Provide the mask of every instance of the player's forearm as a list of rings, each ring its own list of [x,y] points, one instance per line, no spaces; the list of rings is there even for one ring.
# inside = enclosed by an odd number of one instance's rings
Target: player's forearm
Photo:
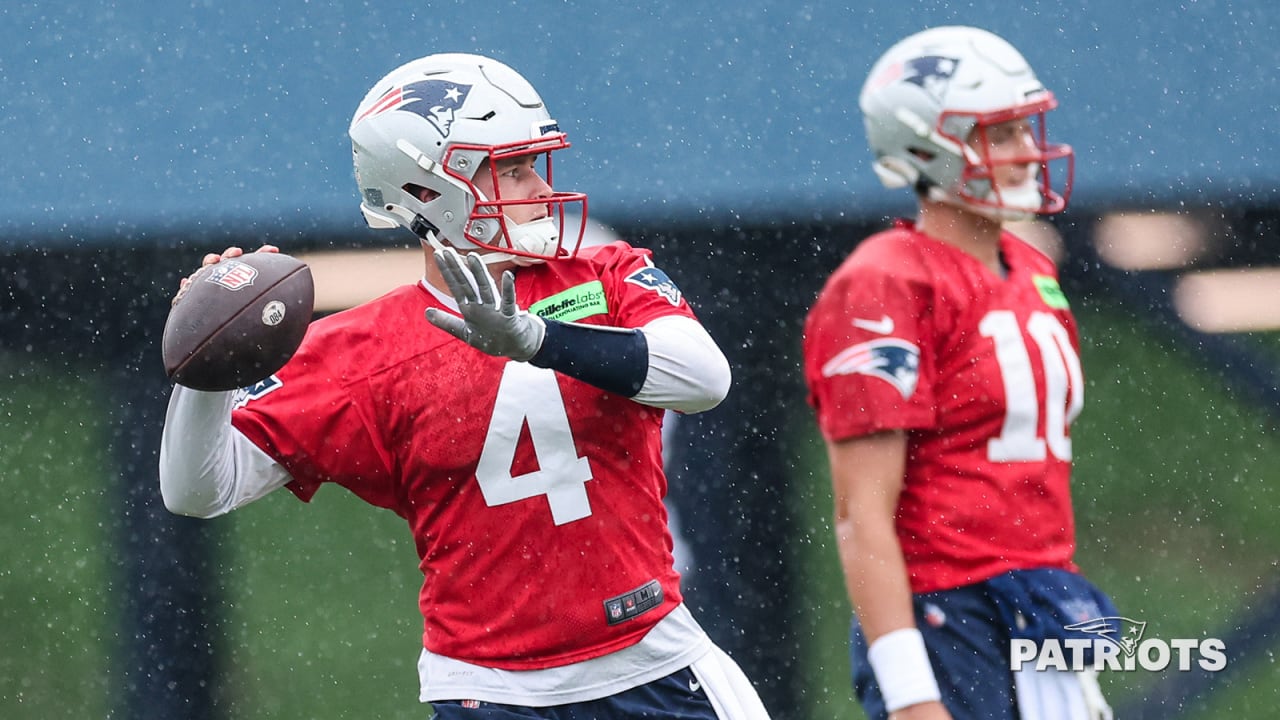
[[[838,525],[840,553],[844,566],[847,586],[868,646],[867,657],[892,717],[898,717],[894,711],[937,702],[940,698],[940,692],[922,636],[915,624],[912,598],[904,558],[890,518],[878,515]]]
[[[906,566],[895,523],[901,494],[904,486],[908,439],[904,431],[885,431],[867,435],[828,441],[827,448],[832,477],[837,545],[844,571],[848,593],[869,642],[886,632],[914,625]]]
[[[848,594],[869,643],[891,631],[915,626],[911,595],[904,558],[891,519],[869,519],[864,517],[837,523],[836,529],[839,554],[843,565]]]
[[[922,635],[915,623],[911,590],[904,556],[895,525],[901,493],[904,487],[908,440],[906,432],[895,430],[827,442],[832,477],[837,543],[849,594],[868,646],[867,656],[891,717],[900,717],[895,711],[914,706],[913,714],[938,712],[940,693]]]
[[[727,361],[715,343],[697,321],[684,316],[671,316],[654,320],[638,330],[633,330],[548,321],[542,346],[530,361],[533,365],[551,369],[605,390],[625,396],[647,405],[689,413],[703,411],[716,406],[727,394],[731,376]]]
[[[159,475],[161,492],[166,508],[177,514],[206,518],[220,515],[263,496],[288,481],[289,477],[283,469],[231,427],[231,413],[234,396],[233,392],[201,392],[175,385],[168,409],[160,448]]]

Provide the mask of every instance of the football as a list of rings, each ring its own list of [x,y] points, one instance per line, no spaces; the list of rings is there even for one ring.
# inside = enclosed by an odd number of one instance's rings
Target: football
[[[174,382],[200,391],[225,391],[246,387],[270,376],[289,360],[300,345],[312,317],[315,289],[310,268],[298,259],[281,253],[249,253],[201,268],[175,300],[168,316],[161,340],[165,373]]]

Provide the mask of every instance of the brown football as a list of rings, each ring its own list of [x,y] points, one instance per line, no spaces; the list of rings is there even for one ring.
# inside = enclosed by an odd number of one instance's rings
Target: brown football
[[[289,360],[300,345],[313,314],[314,286],[310,268],[298,259],[281,253],[250,253],[201,268],[171,308],[163,333],[162,349],[165,372],[172,381],[197,390],[223,391],[246,387],[270,376]]]

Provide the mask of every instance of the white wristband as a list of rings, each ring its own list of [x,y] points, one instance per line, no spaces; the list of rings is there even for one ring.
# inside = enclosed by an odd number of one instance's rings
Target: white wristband
[[[868,650],[868,659],[880,689],[887,711],[892,712],[907,706],[929,701],[940,700],[941,696],[926,650],[922,635],[917,628],[902,628],[885,634],[872,643]]]

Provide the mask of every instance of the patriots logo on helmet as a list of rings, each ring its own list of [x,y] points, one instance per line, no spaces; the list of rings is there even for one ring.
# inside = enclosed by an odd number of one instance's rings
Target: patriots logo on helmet
[[[902,80],[917,85],[934,97],[941,98],[947,84],[955,73],[960,59],[941,56],[923,56],[909,60],[904,63]]]
[[[823,377],[832,377],[838,375],[861,374],[882,379],[894,386],[906,399],[913,394],[917,384],[919,372],[919,348],[914,344],[895,338],[881,338],[851,346],[838,353],[822,366]]]
[[[1133,656],[1145,631],[1146,622],[1117,616],[1110,616],[1096,618],[1064,626],[1064,629],[1097,636],[1117,646],[1129,657]]]
[[[429,79],[391,88],[386,92],[367,110],[356,119],[356,123],[392,110],[403,110],[423,117],[444,138],[448,137],[457,112],[465,102],[472,86],[444,80]]]

